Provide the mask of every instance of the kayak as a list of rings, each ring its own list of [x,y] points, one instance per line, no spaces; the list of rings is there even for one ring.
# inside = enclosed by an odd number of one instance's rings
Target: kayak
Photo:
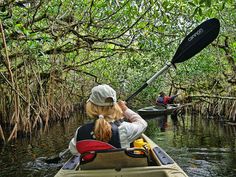
[[[170,115],[171,114],[181,106],[178,104],[169,104],[165,106],[160,105],[152,106],[151,106],[139,109],[137,112],[145,119],[148,119],[155,118],[166,115]]]
[[[143,142],[142,143],[144,148],[137,147],[129,148],[118,148],[106,150],[97,150],[85,153],[85,155],[94,155],[92,159],[93,160],[83,161],[84,154],[79,155],[75,155],[68,160],[58,172],[55,177],[115,177],[187,177],[187,175],[169,155],[148,137],[143,134],[141,138]]]

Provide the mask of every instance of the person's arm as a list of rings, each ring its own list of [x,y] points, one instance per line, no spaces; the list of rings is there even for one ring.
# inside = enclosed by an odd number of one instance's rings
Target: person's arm
[[[172,103],[177,96],[181,94],[182,93],[179,93],[170,97],[170,102]]]
[[[146,130],[147,126],[147,123],[141,116],[130,109],[127,109],[124,113],[124,115],[127,119],[129,122],[127,126],[126,125],[126,130],[128,142],[132,143],[135,140],[140,137],[142,133]]]
[[[147,127],[147,123],[140,115],[128,108],[124,113],[124,115],[129,122],[137,125],[141,127],[143,128],[141,129],[145,129]]]
[[[129,142],[133,142],[136,139],[141,136],[142,133],[146,130],[147,126],[147,122],[138,114],[127,107],[124,102],[120,102],[117,104],[119,104],[122,110],[125,117],[125,118],[130,122],[126,124],[126,129],[127,137]]]

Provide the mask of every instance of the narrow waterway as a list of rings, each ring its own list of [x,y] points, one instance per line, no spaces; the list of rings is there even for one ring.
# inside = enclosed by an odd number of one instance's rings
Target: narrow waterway
[[[183,169],[190,177],[210,177],[236,177],[236,127],[222,123],[204,119],[198,116],[186,116],[182,117],[178,117],[177,125],[173,123],[169,116],[164,129],[160,130],[160,120],[158,119],[148,121],[149,127],[145,133],[149,136],[171,156]],[[11,177],[15,176],[34,177],[53,177],[68,157],[67,155],[60,163],[46,163],[45,158],[56,156],[61,152],[67,148],[68,144],[76,129],[81,123],[81,116],[76,116],[69,120],[50,127],[50,131],[44,130],[38,132],[36,138],[19,140],[14,143],[8,145],[0,148],[0,177]]]

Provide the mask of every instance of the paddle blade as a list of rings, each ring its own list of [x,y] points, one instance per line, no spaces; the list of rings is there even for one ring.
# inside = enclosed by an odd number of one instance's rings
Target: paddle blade
[[[205,21],[194,29],[191,33],[187,35],[178,48],[171,62],[172,64],[184,62],[186,60],[192,57],[203,49],[208,45],[218,36],[220,28],[220,23],[218,19],[214,18],[210,19]]]

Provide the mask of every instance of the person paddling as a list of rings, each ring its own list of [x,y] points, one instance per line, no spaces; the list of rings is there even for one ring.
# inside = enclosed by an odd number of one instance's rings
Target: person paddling
[[[77,154],[78,152],[76,148],[76,142],[87,139],[99,140],[110,144],[117,148],[128,148],[132,142],[136,139],[140,137],[147,127],[147,122],[138,114],[128,108],[124,101],[117,101],[116,92],[111,86],[104,84],[93,87],[91,91],[91,94],[86,104],[86,113],[89,117],[94,119],[94,121],[81,126],[77,129],[74,136],[71,140],[69,144],[69,149],[72,154]],[[125,117],[129,122],[123,121]]]
[[[167,104],[173,104],[174,100],[180,93],[172,96],[166,96],[165,92],[161,91],[163,92],[160,92],[160,94],[156,101],[156,104],[159,105],[161,104],[162,105],[166,107]]]

